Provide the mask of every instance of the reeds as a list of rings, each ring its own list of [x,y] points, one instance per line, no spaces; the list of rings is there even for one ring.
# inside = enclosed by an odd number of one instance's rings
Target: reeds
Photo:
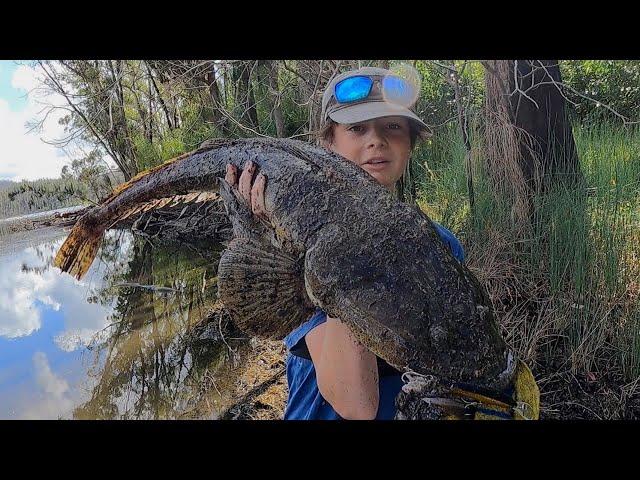
[[[456,233],[465,246],[468,265],[488,289],[505,337],[524,359],[534,364],[555,365],[574,374],[603,371],[616,372],[624,381],[632,382],[640,378],[640,129],[606,125],[573,129],[585,183],[571,183],[551,179],[529,195],[531,204],[525,208],[517,203],[522,194],[508,165],[499,168],[487,160],[487,138],[476,124],[471,136],[475,203],[473,215],[469,208],[462,138],[454,125],[439,132],[415,153],[413,160],[418,184],[418,203],[431,217]],[[502,172],[502,189],[497,190],[494,177],[496,169]]]

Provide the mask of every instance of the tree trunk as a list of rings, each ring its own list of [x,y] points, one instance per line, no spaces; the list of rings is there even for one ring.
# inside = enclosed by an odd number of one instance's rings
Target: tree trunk
[[[250,80],[250,71],[252,64],[248,62],[236,62],[232,67],[233,78],[235,86],[235,106],[240,123],[253,129],[258,128],[258,121],[254,95]]]
[[[143,130],[144,137],[152,143],[152,133],[147,122],[147,118],[151,116],[151,98],[149,97],[148,113],[143,106],[139,98],[137,84],[134,84],[132,89],[133,95],[135,101],[136,109],[140,118],[140,122],[142,126]]]
[[[307,104],[309,113],[309,121],[308,132],[312,133],[318,130],[321,124],[321,108],[323,92],[334,73],[336,73],[342,63],[344,66],[345,61],[334,62],[325,60],[305,60],[296,62],[297,70],[299,74],[301,82],[299,84],[300,92],[303,103]]]
[[[547,180],[575,182],[581,178],[578,157],[570,122],[566,110],[565,99],[558,84],[562,82],[558,60],[527,60],[525,61],[513,61],[514,67],[510,69],[511,75],[517,79],[519,87],[530,99],[519,92],[509,98],[515,126],[528,133],[532,140],[529,144],[521,141],[520,148],[523,172],[528,182],[537,178]],[[541,169],[536,173],[536,167]]]
[[[150,77],[148,80],[147,92],[148,96],[149,122],[149,139],[150,143],[153,143],[153,138],[154,124],[153,120],[154,116],[153,104],[152,87],[152,82]]]
[[[250,64],[247,64],[243,71],[243,82],[245,83],[247,90],[247,107],[245,111],[247,112],[247,117],[251,124],[255,129],[259,131],[259,126],[260,128],[257,112],[254,90],[253,85],[251,81],[251,73],[256,63],[255,61]]]
[[[581,178],[576,147],[566,109],[565,100],[559,85],[561,78],[558,61],[542,60],[498,60],[484,63],[488,71],[487,78],[487,110],[488,117],[498,118],[509,123],[517,136],[517,152],[512,152],[517,159],[517,163],[528,189],[533,189],[552,181],[575,181]]]
[[[215,63],[210,61],[205,76],[204,81],[208,88],[210,97],[211,97],[213,109],[213,120],[217,129],[225,136],[231,136],[232,132],[229,126],[229,119],[223,114],[224,104],[220,92],[216,76]]]
[[[174,123],[169,112],[166,104],[161,94],[153,75],[150,67],[147,61],[143,61],[144,65],[145,65],[149,80],[164,113],[168,126],[170,130],[174,128]],[[148,95],[152,96],[151,89]]]
[[[471,161],[472,148],[468,132],[468,122],[467,113],[464,109],[460,84],[460,74],[454,66],[454,71],[450,73],[447,77],[454,90],[454,95],[459,126],[462,135],[465,148],[465,168],[467,179],[467,190],[470,208],[472,215],[475,209],[475,197],[473,183],[473,175]]]
[[[121,59],[114,62],[110,61],[108,62],[113,79],[111,79],[116,96],[111,105],[113,109],[111,120],[111,132],[114,143],[114,147],[125,160],[130,165],[135,169],[135,174],[140,171],[137,161],[135,149],[133,145],[131,135],[127,123],[124,105],[124,96],[122,82],[123,65]]]
[[[278,83],[278,73],[279,69],[277,61],[268,61],[265,62],[267,69],[268,83],[269,87],[267,96],[271,114],[273,120],[276,128],[276,136],[280,138],[285,137],[285,127],[284,118],[280,104],[280,93]]]

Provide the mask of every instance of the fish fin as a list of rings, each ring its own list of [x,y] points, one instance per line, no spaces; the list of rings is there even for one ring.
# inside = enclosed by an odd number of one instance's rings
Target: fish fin
[[[210,191],[197,191],[188,194],[178,195],[151,200],[141,204],[137,204],[126,210],[113,220],[108,228],[114,228],[121,222],[135,215],[142,214],[152,211],[161,211],[166,208],[173,208],[181,204],[186,204],[185,209],[191,204],[215,201],[220,198],[218,194]]]
[[[234,238],[221,257],[218,268],[218,295],[238,328],[251,335],[269,338],[282,338],[306,320],[316,310],[306,294],[303,273],[303,258],[297,258],[271,245],[248,238]]]
[[[164,169],[174,163],[190,156],[198,151],[190,151],[167,161],[162,164],[141,172],[132,177],[130,180],[121,184],[114,188],[112,194],[101,202],[103,204],[113,200],[124,191],[131,187],[143,178],[156,171]]]
[[[109,202],[143,178],[150,174],[163,169],[174,163],[198,153],[210,150],[229,143],[229,140],[218,138],[204,141],[197,150],[190,151],[166,161],[162,164],[138,173],[129,180],[119,185],[115,188],[110,196],[103,200],[103,203]]]
[[[54,261],[55,266],[79,279],[85,275],[94,259],[100,246],[105,231],[96,233],[92,232],[82,224],[78,223],[74,227],[69,235],[59,250]]]

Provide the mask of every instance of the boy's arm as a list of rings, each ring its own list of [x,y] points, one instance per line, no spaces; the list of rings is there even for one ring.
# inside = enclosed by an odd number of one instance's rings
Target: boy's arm
[[[318,386],[321,394],[341,417],[347,419],[374,419],[377,414],[379,402],[379,392],[377,360],[374,354],[356,340],[348,327],[338,319],[327,317],[327,321],[311,330],[305,337],[306,342],[315,368]]]

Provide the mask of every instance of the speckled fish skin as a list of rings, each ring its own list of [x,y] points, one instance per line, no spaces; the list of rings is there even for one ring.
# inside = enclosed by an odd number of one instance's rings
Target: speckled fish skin
[[[462,382],[483,387],[504,388],[506,379],[499,377],[507,365],[507,347],[499,333],[490,303],[483,289],[468,269],[453,257],[449,248],[440,239],[429,218],[415,207],[400,202],[363,170],[347,160],[320,147],[289,139],[246,139],[215,141],[141,176],[83,217],[75,227],[88,232],[102,232],[127,211],[140,202],[177,194],[216,189],[228,162],[240,168],[250,159],[267,178],[265,205],[271,216],[271,227],[281,245],[304,258],[304,286],[311,303],[347,323],[361,342],[377,355],[399,369],[435,375],[445,381]],[[72,270],[71,245],[64,251],[64,245],[55,263],[66,271]],[[89,267],[83,264],[76,274]],[[84,251],[76,246],[74,251]]]

